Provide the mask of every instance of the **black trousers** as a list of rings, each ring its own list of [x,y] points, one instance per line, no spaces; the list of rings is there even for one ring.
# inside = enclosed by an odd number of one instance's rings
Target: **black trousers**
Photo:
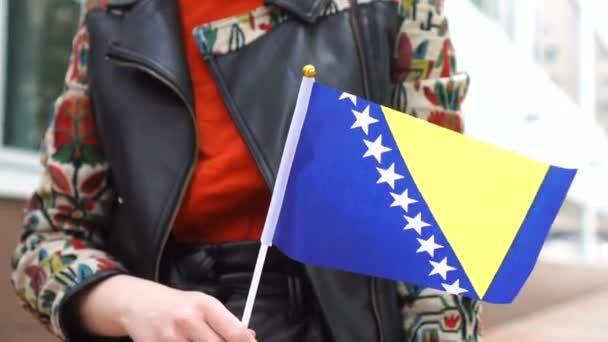
[[[258,340],[264,342],[328,342],[332,341],[324,322],[317,300],[304,273],[302,265],[289,259],[276,249],[269,248],[250,322],[250,328],[256,331]],[[242,316],[260,244],[256,242],[228,243],[203,245],[169,244],[163,259],[161,282],[178,289],[193,291],[200,291],[218,298],[238,319]]]

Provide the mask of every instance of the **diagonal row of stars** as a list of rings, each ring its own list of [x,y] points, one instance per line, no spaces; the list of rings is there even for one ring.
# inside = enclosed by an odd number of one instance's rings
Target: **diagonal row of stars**
[[[363,139],[367,149],[362,158],[373,157],[381,165],[383,154],[392,151],[392,149],[382,144],[382,135],[380,135],[373,141]],[[370,115],[370,108],[368,104],[362,112],[351,110],[356,119],[351,129],[361,128],[367,137],[369,133],[369,126],[380,121]],[[395,172],[395,165],[393,162],[389,167],[385,169],[378,167],[376,168],[380,175],[377,184],[387,183],[394,191],[396,181],[405,177]],[[431,227],[432,226],[422,220],[422,215],[419,211],[418,215],[411,217],[404,214],[407,224],[403,230],[414,230],[420,237],[423,228]],[[429,276],[437,275],[441,276],[443,280],[447,280],[447,273],[457,269],[447,264],[447,257],[445,257],[439,262],[430,259],[429,261],[433,268]],[[403,193],[399,194],[391,192],[394,201],[390,207],[400,207],[407,213],[409,209],[409,205],[417,203],[418,201],[410,197],[406,188]],[[421,245],[415,253],[427,253],[434,259],[435,250],[445,247],[436,243],[434,235],[432,235],[426,240],[420,238],[416,238]],[[450,284],[442,283],[443,288],[448,292],[457,295],[468,291],[460,287],[458,278],[454,283]],[[342,93],[338,100],[349,99],[355,106],[357,101],[357,96],[346,93]]]

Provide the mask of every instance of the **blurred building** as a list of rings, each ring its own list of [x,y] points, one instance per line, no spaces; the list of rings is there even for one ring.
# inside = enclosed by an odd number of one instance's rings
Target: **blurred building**
[[[607,132],[608,130],[608,46],[604,46],[603,43],[598,40],[597,47],[596,60],[597,64],[596,69],[597,73],[596,86],[597,106],[596,108],[598,121]]]
[[[575,1],[565,0],[538,0],[537,4],[535,32],[535,55],[537,63],[543,68],[557,85],[574,99],[578,99],[578,71],[577,67],[578,53],[577,41],[578,35],[578,9]]]
[[[533,35],[533,55],[536,62],[562,90],[578,103],[580,99],[578,86],[579,78],[579,52],[580,2],[576,0],[535,0],[537,5],[531,6],[532,1],[526,1],[535,25],[531,31]],[[595,41],[596,103],[597,119],[605,130],[608,131],[608,48],[603,41],[596,37]],[[487,14],[493,17],[498,24],[513,38],[517,25],[521,25],[515,15],[517,0],[475,0],[474,2]]]

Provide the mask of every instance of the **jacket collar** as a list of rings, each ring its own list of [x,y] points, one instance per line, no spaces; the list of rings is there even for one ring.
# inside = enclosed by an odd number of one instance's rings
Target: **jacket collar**
[[[181,23],[177,0],[107,0],[107,6],[109,10],[115,9],[124,10],[120,33],[111,43],[109,53],[118,55],[144,65],[172,83],[183,96],[191,109],[194,103],[192,86],[187,61],[185,56],[181,33]],[[265,4],[279,7],[310,23],[314,22],[327,6],[330,0],[265,0]]]
[[[330,0],[264,0],[264,4],[280,7],[292,13],[301,19],[311,23],[315,21],[330,2]],[[121,7],[134,5],[139,0],[107,0],[107,5],[111,7]]]
[[[263,2],[267,5],[273,5],[282,8],[287,11],[291,13],[301,19],[309,23],[313,23],[322,13],[327,7],[331,0],[266,0]]]
[[[114,7],[131,6],[135,4],[138,0],[107,0],[106,6],[110,7]]]

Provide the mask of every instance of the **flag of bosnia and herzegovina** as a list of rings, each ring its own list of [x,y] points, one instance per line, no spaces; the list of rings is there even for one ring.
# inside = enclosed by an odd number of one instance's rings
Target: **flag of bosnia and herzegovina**
[[[304,77],[269,211],[277,213],[267,223],[261,242],[276,246],[290,257],[305,263],[402,281],[494,303],[511,303],[534,267],[544,240],[563,202],[576,171],[548,165],[473,139],[357,97],[325,86]]]

